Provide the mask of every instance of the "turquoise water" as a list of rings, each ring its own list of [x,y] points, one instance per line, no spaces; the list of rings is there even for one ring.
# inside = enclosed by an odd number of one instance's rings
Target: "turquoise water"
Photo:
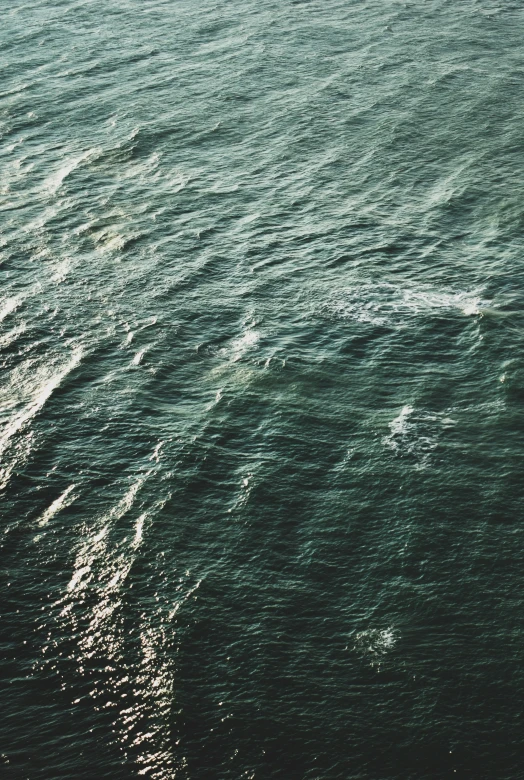
[[[523,290],[524,6],[509,0],[420,1],[260,0],[5,0],[0,33],[1,266],[0,309],[1,669],[0,764],[6,780],[76,778],[365,780],[514,779],[522,775],[524,492],[524,295]]]

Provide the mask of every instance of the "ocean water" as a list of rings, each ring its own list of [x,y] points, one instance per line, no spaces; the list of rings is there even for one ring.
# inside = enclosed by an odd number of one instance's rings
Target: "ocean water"
[[[4,0],[0,12],[0,276],[0,668],[0,776],[6,780],[229,780],[434,780],[459,777],[499,780],[523,778],[524,616],[524,168],[524,4],[508,0]]]

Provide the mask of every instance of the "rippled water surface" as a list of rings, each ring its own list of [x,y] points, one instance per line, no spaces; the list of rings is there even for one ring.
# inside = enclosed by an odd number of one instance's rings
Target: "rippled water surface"
[[[256,0],[4,0],[0,15],[0,250],[1,729],[0,764],[5,780],[129,780],[143,776],[159,780],[428,780],[452,777],[498,780],[522,777],[524,493],[524,241],[524,5],[510,0]]]

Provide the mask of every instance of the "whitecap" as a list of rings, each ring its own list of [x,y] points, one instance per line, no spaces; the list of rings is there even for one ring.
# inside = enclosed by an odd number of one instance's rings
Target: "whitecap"
[[[10,345],[17,341],[20,336],[26,332],[27,328],[26,324],[24,322],[23,324],[14,328],[6,333],[0,337],[0,349],[5,348]]]
[[[417,410],[412,406],[408,404],[403,407],[398,415],[389,424],[390,433],[382,439],[383,444],[400,457],[410,457],[416,461],[419,467],[423,467],[427,464],[431,454],[438,445],[438,440],[442,432],[456,423],[450,416],[448,412],[433,412],[426,410]]]
[[[444,290],[428,286],[399,285],[388,283],[366,283],[344,289],[331,298],[325,307],[327,313],[343,320],[350,320],[377,325],[403,325],[413,318],[428,316],[435,314],[454,314],[460,313],[467,316],[474,316],[482,314],[482,309],[488,306],[488,302],[483,300],[477,292],[455,291]]]
[[[252,328],[247,328],[244,332],[241,337],[233,340],[230,344],[229,350],[227,350],[231,356],[232,362],[236,362],[242,358],[246,353],[258,345],[260,338],[260,332]]]
[[[77,157],[71,158],[51,176],[45,181],[45,187],[51,194],[56,194],[67,177],[84,161],[96,154],[96,151],[91,149]]]
[[[38,526],[42,526],[47,525],[51,519],[63,509],[72,504],[76,500],[77,496],[72,494],[75,487],[73,483],[56,499],[51,504],[40,517],[37,521]]]
[[[21,302],[21,298],[14,296],[4,299],[0,305],[0,323],[9,315],[17,309]]]
[[[384,629],[369,629],[359,632],[355,636],[355,640],[354,649],[360,656],[369,660],[372,666],[379,666],[384,657],[393,650],[399,638],[399,632],[390,626]]]
[[[137,366],[142,362],[143,358],[147,351],[147,348],[142,348],[144,349],[139,350],[134,356],[132,363]]]

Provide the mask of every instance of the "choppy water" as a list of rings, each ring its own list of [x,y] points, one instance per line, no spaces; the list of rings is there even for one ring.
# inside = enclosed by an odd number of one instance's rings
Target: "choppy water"
[[[524,6],[510,0],[343,1],[339,0],[4,0],[0,17],[1,221],[0,349],[2,778],[91,778],[397,780],[468,777],[496,779],[522,777],[524,493],[524,269],[523,264]]]

